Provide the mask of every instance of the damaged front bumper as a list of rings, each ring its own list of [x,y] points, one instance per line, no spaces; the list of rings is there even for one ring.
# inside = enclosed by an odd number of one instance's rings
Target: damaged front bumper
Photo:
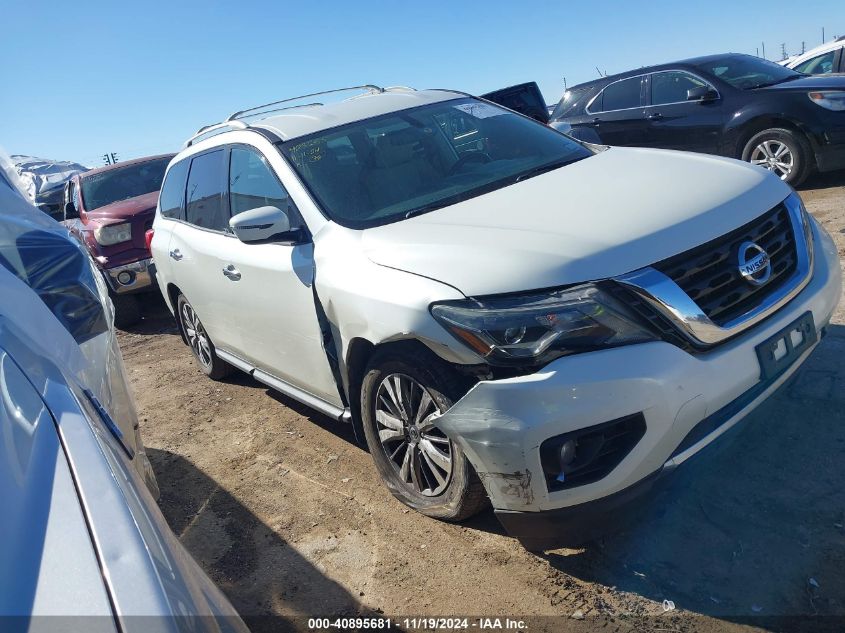
[[[602,524],[614,523],[618,514],[659,478],[715,440],[765,400],[797,370],[817,345],[817,339],[788,368],[764,381],[756,348],[810,311],[817,331],[823,333],[843,292],[838,252],[827,234],[816,233],[817,254],[814,274],[809,284],[785,307],[746,333],[705,353],[691,354],[667,342],[651,342],[559,358],[534,374],[505,379],[480,382],[438,420],[438,427],[462,448],[483,482],[498,517],[509,532],[523,542],[546,548],[584,541],[601,530]],[[563,489],[550,485],[542,464],[540,446],[549,438],[636,415],[645,419],[645,432],[620,462],[599,480]]]

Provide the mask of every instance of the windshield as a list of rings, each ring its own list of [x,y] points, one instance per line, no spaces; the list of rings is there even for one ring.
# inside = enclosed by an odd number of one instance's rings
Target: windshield
[[[170,156],[97,173],[80,179],[85,209],[90,211],[116,202],[160,190],[165,170],[171,159]]]
[[[349,228],[364,228],[389,223],[464,200],[592,155],[585,147],[546,126],[494,105],[468,97],[409,109],[349,124],[282,144],[283,152],[331,219]]]
[[[736,88],[746,90],[772,85],[804,76],[802,74],[773,62],[750,56],[740,55],[721,58],[698,65],[698,67]]]

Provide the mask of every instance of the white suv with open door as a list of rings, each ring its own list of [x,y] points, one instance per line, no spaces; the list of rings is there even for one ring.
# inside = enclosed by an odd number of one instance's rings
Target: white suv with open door
[[[738,161],[691,153],[585,145],[520,114],[457,91],[363,88],[351,98],[319,105],[314,96],[244,111],[199,132],[168,167],[155,220],[152,249],[160,288],[203,372],[218,380],[234,367],[340,421],[351,421],[364,435],[379,473],[396,498],[425,514],[453,521],[468,517],[490,502],[507,530],[533,549],[578,540],[597,531],[656,480],[725,432],[787,380],[816,346],[842,293],[840,262],[832,241],[806,211],[795,192],[768,171]]]

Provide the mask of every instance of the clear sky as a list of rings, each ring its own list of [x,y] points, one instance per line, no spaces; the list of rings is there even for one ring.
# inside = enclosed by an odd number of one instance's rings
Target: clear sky
[[[6,151],[97,165],[105,152],[117,152],[120,159],[176,150],[199,126],[216,121],[243,107],[323,89],[367,83],[460,89],[476,93],[535,79],[550,103],[562,95],[564,76],[570,85],[597,77],[596,67],[611,73],[697,55],[729,51],[755,53],[764,41],[768,59],[781,59],[781,42],[791,54],[820,44],[824,26],[828,37],[845,34],[845,0],[725,0],[526,2],[417,0],[413,2],[240,0],[193,2],[178,0],[44,2],[4,0],[0,4],[0,79],[0,144]]]

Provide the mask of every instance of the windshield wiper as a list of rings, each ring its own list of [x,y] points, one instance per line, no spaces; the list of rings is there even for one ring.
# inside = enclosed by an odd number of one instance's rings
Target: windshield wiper
[[[750,89],[756,89],[764,87],[768,87],[779,84],[794,80],[802,77],[802,74],[798,74],[790,76],[770,82],[755,85]]]
[[[408,219],[443,207],[448,206],[449,203],[440,201],[440,202],[433,203],[409,210],[404,215],[404,219]]]
[[[581,159],[580,158],[562,160],[538,166],[519,175],[514,180],[514,182],[520,182],[524,180],[561,167]]]

